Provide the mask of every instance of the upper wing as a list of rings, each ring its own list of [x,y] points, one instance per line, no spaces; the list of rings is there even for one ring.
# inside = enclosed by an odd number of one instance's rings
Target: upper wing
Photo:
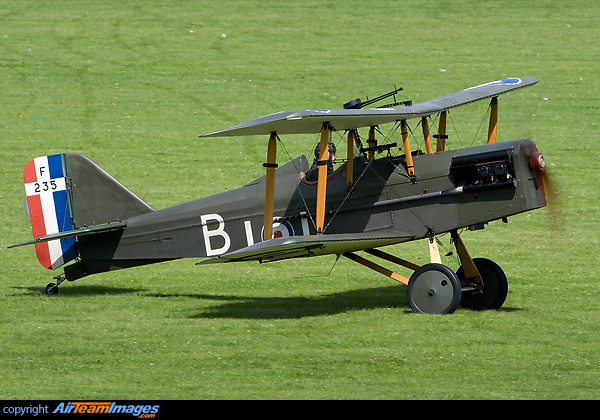
[[[343,131],[360,127],[373,126],[408,119],[426,116],[476,101],[496,96],[517,89],[535,84],[540,81],[536,76],[517,78],[507,78],[495,81],[408,106],[393,108],[369,108],[365,109],[309,110],[284,111],[261,117],[245,123],[226,129],[202,135],[201,137],[268,135],[273,132],[280,134],[303,134],[320,132],[322,125],[327,122],[338,131]]]
[[[296,236],[272,239],[212,258],[197,263],[201,264],[246,261],[258,261],[263,262],[302,257],[344,253],[384,246],[408,241],[415,238],[412,233],[385,230],[380,232],[368,232],[352,234],[330,234],[303,236]]]

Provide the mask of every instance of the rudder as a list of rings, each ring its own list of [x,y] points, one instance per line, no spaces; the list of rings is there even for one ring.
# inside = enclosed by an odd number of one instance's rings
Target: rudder
[[[27,208],[34,238],[50,234],[71,230],[73,226],[68,197],[62,154],[34,158],[26,166],[24,172],[24,178]],[[77,257],[76,242],[75,238],[64,238],[42,243],[36,243],[35,248],[38,261],[45,267],[51,269],[57,268]]]

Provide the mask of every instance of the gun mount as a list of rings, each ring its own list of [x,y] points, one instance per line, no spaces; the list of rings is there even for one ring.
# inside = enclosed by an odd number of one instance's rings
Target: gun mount
[[[387,108],[402,105],[407,106],[412,105],[412,100],[404,101],[396,101],[395,95],[404,89],[402,87],[398,88],[394,85],[394,90],[369,100],[368,98],[363,102],[359,97],[344,104],[344,109],[359,109],[363,108],[387,98],[393,95],[394,99],[394,103],[383,105],[376,108]]]

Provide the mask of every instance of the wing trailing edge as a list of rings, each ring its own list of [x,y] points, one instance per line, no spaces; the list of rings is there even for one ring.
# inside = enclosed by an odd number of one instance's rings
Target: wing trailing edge
[[[413,233],[394,231],[385,231],[383,232],[371,232],[352,234],[331,234],[287,237],[265,241],[225,254],[198,262],[197,264],[208,264],[229,262],[250,261],[268,262],[286,259],[344,253],[396,244],[414,239]]]
[[[256,135],[268,135],[273,132],[280,134],[305,134],[318,133],[326,122],[333,126],[337,131],[341,131],[395,122],[401,120],[423,117],[512,91],[535,84],[540,81],[537,77],[530,76],[517,78],[505,78],[411,105],[393,108],[335,109],[283,111],[258,118],[226,129],[205,134],[199,137],[245,136]]]

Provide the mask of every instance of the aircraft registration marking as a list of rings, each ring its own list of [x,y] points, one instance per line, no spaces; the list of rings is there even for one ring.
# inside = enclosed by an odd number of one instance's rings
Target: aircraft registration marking
[[[206,251],[206,256],[214,256],[226,253],[230,250],[232,242],[230,237],[225,228],[225,221],[223,217],[216,213],[200,215],[203,238]],[[273,238],[278,238],[294,236],[296,235],[294,228],[288,221],[282,221],[280,218],[274,217],[273,222]],[[252,228],[252,223],[249,219],[244,222],[244,229],[247,247],[255,244]],[[302,222],[303,234],[308,236],[309,230],[307,221],[303,219]],[[260,234],[260,240],[264,242],[264,227],[262,227]]]

